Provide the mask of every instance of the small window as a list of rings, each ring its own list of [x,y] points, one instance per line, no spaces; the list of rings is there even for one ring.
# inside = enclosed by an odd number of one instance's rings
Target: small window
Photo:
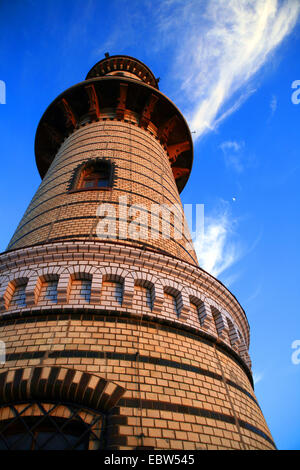
[[[95,189],[99,188],[108,187],[110,182],[110,173],[108,165],[98,164],[85,169],[82,172],[79,184],[79,189]]]
[[[77,168],[70,184],[69,190],[73,191],[84,190],[102,190],[109,189],[112,187],[113,175],[113,166],[110,160],[102,159],[95,159],[81,165]]]

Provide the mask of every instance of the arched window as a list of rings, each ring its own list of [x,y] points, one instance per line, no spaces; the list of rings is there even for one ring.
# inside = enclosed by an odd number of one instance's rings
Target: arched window
[[[76,169],[73,177],[70,183],[69,190],[73,191],[90,190],[104,190],[111,189],[113,181],[113,166],[110,160],[104,159],[94,159],[82,164]]]
[[[95,450],[104,448],[103,423],[103,414],[69,403],[47,403],[36,401],[30,403],[10,404],[0,408],[0,416],[5,415],[11,419],[1,420],[0,427],[0,450]]]
[[[119,433],[115,434],[114,420],[119,414],[116,406],[120,398],[125,392],[124,388],[99,376],[68,367],[59,367],[56,363],[55,367],[28,367],[11,370],[9,374],[5,371],[0,373],[0,450],[100,450],[109,448],[116,443]]]

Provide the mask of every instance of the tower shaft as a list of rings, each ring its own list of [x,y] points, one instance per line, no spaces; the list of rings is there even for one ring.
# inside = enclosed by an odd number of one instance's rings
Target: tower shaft
[[[12,249],[61,241],[70,241],[107,240],[171,255],[190,263],[197,264],[197,259],[187,230],[181,202],[167,153],[159,141],[150,133],[133,122],[127,122],[106,118],[110,114],[103,114],[101,120],[83,126],[76,130],[64,141],[49,168],[7,248]],[[103,159],[110,162],[112,166],[111,183],[108,188],[102,187],[87,190],[76,187],[76,175],[84,164],[96,159]],[[100,223],[99,206],[103,207],[103,216],[107,218],[107,223]]]
[[[184,216],[179,194],[185,185],[191,170],[193,154],[191,135],[185,120],[174,104],[158,90],[157,81],[150,70],[138,60],[125,56],[107,57],[94,66],[84,81],[65,91],[48,107],[38,126],[35,145],[37,164],[42,181],[1,259],[0,272],[0,337],[6,347],[6,360],[0,370],[0,448],[7,449],[244,449],[274,449],[275,445],[254,393],[249,349],[249,325],[244,311],[234,296],[219,281],[199,267]]]

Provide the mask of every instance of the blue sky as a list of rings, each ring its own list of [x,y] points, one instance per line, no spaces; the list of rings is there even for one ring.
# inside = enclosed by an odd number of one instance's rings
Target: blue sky
[[[224,283],[238,299],[246,311],[251,329],[251,354],[256,385],[255,391],[275,441],[279,449],[300,449],[300,365],[292,362],[292,343],[300,338],[299,242],[300,238],[299,209],[300,202],[299,191],[300,168],[299,141],[300,106],[292,103],[292,83],[300,78],[300,2],[296,0],[285,1],[267,0],[130,0],[91,1],[67,0],[23,0],[5,3],[0,0],[0,78],[6,85],[6,104],[0,104],[1,195],[0,200],[1,225],[0,250],[4,251],[17,225],[40,182],[34,159],[34,136],[39,119],[48,105],[60,92],[83,79],[89,70],[106,53],[131,55],[146,63],[160,80],[160,90],[174,101],[189,122],[194,138],[194,166],[189,182],[181,195],[183,203],[205,204],[205,236],[203,252],[198,253],[200,264]]]

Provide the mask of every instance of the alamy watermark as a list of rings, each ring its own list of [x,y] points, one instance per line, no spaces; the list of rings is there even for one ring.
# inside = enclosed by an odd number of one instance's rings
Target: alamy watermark
[[[291,100],[293,104],[299,104],[300,102],[300,80],[296,80],[292,82],[291,88],[296,90],[292,93],[291,97]]]
[[[6,85],[4,81],[0,80],[0,104],[6,104]]]
[[[300,340],[298,339],[299,340],[294,340],[291,346],[292,349],[294,349],[296,350],[292,353],[291,360],[294,365],[299,365],[300,363]]]
[[[145,240],[149,239],[154,240],[161,239],[166,240],[171,239],[180,240],[186,250],[193,251],[193,243],[196,239],[200,246],[204,235],[204,204],[185,204],[183,207],[179,204],[168,205],[151,203],[150,207],[142,204],[128,204],[128,196],[120,196],[117,204],[107,203],[100,204],[97,208],[97,213],[98,221],[96,229],[96,233],[99,238],[108,238],[124,240],[128,239],[133,240]]]

